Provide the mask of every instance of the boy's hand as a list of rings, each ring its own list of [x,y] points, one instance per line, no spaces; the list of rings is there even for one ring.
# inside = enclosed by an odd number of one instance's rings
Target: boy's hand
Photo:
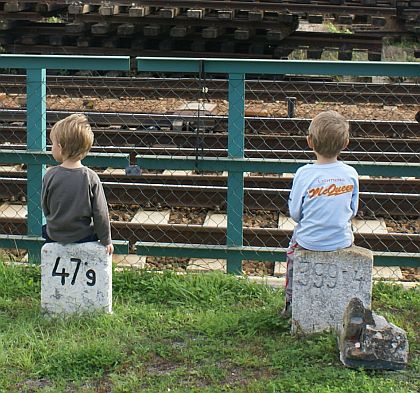
[[[112,253],[113,255],[114,247],[112,243],[106,246],[106,248],[107,254],[111,255]]]

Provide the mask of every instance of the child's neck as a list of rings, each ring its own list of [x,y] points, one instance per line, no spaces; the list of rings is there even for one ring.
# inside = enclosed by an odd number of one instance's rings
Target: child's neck
[[[333,157],[329,157],[329,158],[323,156],[317,153],[316,152],[316,156],[317,158],[315,163],[318,164],[328,164],[337,162],[337,156]]]
[[[68,169],[73,169],[82,167],[81,160],[78,160],[66,159],[59,165],[61,166]]]

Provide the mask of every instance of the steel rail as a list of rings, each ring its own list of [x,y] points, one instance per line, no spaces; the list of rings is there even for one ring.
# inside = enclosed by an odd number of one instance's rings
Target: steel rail
[[[138,241],[149,242],[182,243],[198,244],[221,245],[226,244],[226,229],[221,227],[211,227],[199,225],[171,224],[141,224],[133,222],[111,221],[112,238],[118,240],[128,240],[132,245]],[[355,233],[355,244],[378,252],[383,252],[384,249],[390,252],[409,253],[419,253],[420,234],[389,233],[385,234],[367,234]],[[265,247],[287,247],[292,233],[291,231],[272,228],[256,228],[244,227],[244,246]],[[0,217],[0,234],[26,235],[27,231],[26,224],[26,219],[17,217]]]
[[[104,54],[105,50],[108,56],[129,56],[134,58],[140,55],[151,57],[163,56],[162,49],[143,49],[121,48],[107,48],[100,46],[78,47],[79,46],[64,45],[56,46],[43,44],[43,45],[36,44],[26,45],[15,43],[1,41],[1,32],[0,34],[0,44],[7,49],[7,53],[16,53],[51,55],[95,55],[99,56]],[[169,50],[165,51],[165,56],[169,55],[176,57],[190,57],[193,52],[194,57],[211,58],[218,58],[222,56],[228,58],[238,58],[238,52],[202,51],[184,49]],[[272,59],[274,55],[268,54],[257,55],[241,52],[241,58],[247,58],[252,59],[257,57],[263,59]],[[134,62],[132,67],[134,70]]]
[[[120,24],[131,23],[131,24],[140,23],[143,25],[151,24],[163,26],[166,28],[170,26],[205,27],[210,27],[217,26],[223,28],[250,28],[250,24],[252,24],[252,28],[265,29],[277,29],[281,26],[284,27],[288,26],[288,23],[280,24],[278,18],[268,19],[262,19],[258,21],[252,21],[238,17],[233,17],[229,21],[229,25],[227,26],[226,19],[218,18],[217,15],[206,15],[202,18],[198,19],[190,18],[183,15],[179,15],[174,18],[167,18],[163,17],[158,14],[151,14],[141,17],[132,17],[125,13],[121,14],[112,15],[112,23],[116,23]],[[74,21],[88,23],[96,23],[103,22],[104,18],[99,14],[91,13],[89,14],[77,15]],[[290,22],[290,31],[294,31],[292,22]],[[366,34],[363,32],[359,33],[360,34]],[[296,15],[296,22],[298,17]]]
[[[171,114],[112,112],[96,112],[85,110],[84,112],[92,125],[96,127],[100,126],[119,125],[126,127],[136,127],[147,131],[158,130],[172,130],[174,121],[181,120],[186,127],[197,127],[197,116],[187,115],[181,113]],[[353,136],[364,137],[375,136],[396,137],[420,137],[420,124],[414,121],[350,120],[350,128]],[[245,131],[251,133],[258,133],[262,130],[264,134],[279,133],[289,133],[293,135],[306,135],[311,119],[293,118],[245,116]],[[219,132],[227,132],[227,116],[210,116],[201,114],[200,119],[200,125],[204,131]],[[3,108],[0,112],[0,122],[7,123],[19,122],[23,124],[26,122],[26,110],[20,109],[7,109]],[[52,125],[57,121],[73,113],[72,111],[47,111],[46,118],[48,124]]]
[[[64,42],[60,45],[40,44],[35,43],[27,44],[20,43],[21,31],[14,34],[10,32],[0,34],[1,45],[10,53],[77,55],[87,54],[92,55],[103,55],[105,49],[108,56],[125,56],[136,57],[140,55],[148,57],[170,56],[175,57],[191,57],[191,52],[196,57],[210,58],[217,57],[236,58],[240,52],[242,58],[250,58],[270,59],[288,56],[295,49],[316,50],[319,58],[323,50],[339,50],[339,56],[342,51],[346,57],[351,56],[351,49],[368,50],[368,60],[380,60],[382,47],[381,37],[340,34],[318,33],[296,32],[281,41],[268,42],[266,36],[256,37],[249,41],[235,40],[232,35],[215,39],[203,39],[200,34],[193,34],[183,38],[161,37],[147,41],[142,48],[133,43],[133,47],[127,47],[127,37],[120,37],[125,42],[124,46],[118,45],[102,46],[102,42],[85,47],[76,46],[76,36],[73,40],[73,45]],[[265,50],[255,52],[253,48],[256,44],[263,45]],[[205,49],[197,49],[194,44],[198,41],[204,43]],[[227,49],[223,44],[229,40],[233,44]],[[55,35],[70,36],[65,34],[54,33]],[[276,47],[281,51],[277,54]]]
[[[109,146],[110,142],[115,148],[131,146],[144,147],[148,146],[158,147],[158,146],[183,149],[194,148],[198,144],[204,149],[226,149],[228,144],[228,134],[224,132],[208,132],[201,135],[199,139],[194,131],[182,131],[164,130],[160,127],[152,126],[149,120],[146,124],[138,125],[136,129],[124,129],[117,125],[104,128],[91,128],[95,134],[95,146]],[[308,150],[306,135],[291,135],[288,131],[271,129],[270,133],[262,128],[266,126],[262,123],[260,133],[246,133],[245,138],[245,148],[249,150]],[[351,140],[347,151],[352,152],[393,153],[412,153],[420,151],[420,138],[415,138],[413,134],[411,138],[365,137],[353,136],[351,131]],[[0,144],[12,145],[10,148],[22,149],[15,145],[21,145],[26,143],[26,134],[27,130],[25,126],[20,126],[0,124]],[[49,137],[50,128],[47,129],[47,137]],[[189,128],[187,123],[184,128]]]
[[[227,186],[200,185],[170,184],[153,184],[143,183],[139,181],[131,182],[103,182],[104,188],[108,203],[125,206],[134,204],[142,207],[169,208],[200,208],[226,210],[226,204]],[[377,192],[360,192],[360,198],[361,202],[359,212],[364,217],[374,216],[375,218],[382,217],[406,218],[411,216],[408,212],[420,212],[420,194],[396,193]],[[250,210],[278,211],[287,212],[287,204],[290,188],[282,189],[272,187],[260,188],[244,187],[244,193],[245,209]],[[4,201],[10,201],[25,200],[26,186],[26,178],[8,178],[0,177],[0,198]],[[412,217],[417,218],[416,213]]]
[[[139,175],[131,175],[121,174],[120,171],[114,171],[110,170],[105,172],[101,171],[97,172],[102,182],[107,183],[126,183],[131,184],[142,183],[140,184],[177,185],[211,187],[227,186],[227,173],[214,174],[205,172],[189,172],[181,175],[178,171],[166,171],[162,173],[152,173],[145,170]],[[367,178],[361,177],[359,181],[360,192],[373,193],[406,194],[420,194],[420,179],[408,178],[401,182],[401,178],[385,178],[371,177]],[[265,189],[290,189],[292,184],[293,177],[266,174],[262,175],[247,173],[244,176],[244,185],[246,188]],[[16,190],[24,190],[22,185],[27,175],[25,170],[8,170],[0,166],[0,178],[10,187],[15,187],[12,182],[16,181]],[[13,199],[18,200],[19,196]]]
[[[91,153],[127,153],[134,158],[137,155],[148,155],[181,157],[191,157],[196,156],[197,152],[195,147],[159,146],[132,146],[92,146]],[[419,163],[419,152],[406,152],[358,151],[349,151],[345,150],[341,152],[340,157],[345,161],[353,161],[399,163]],[[252,148],[248,149],[244,149],[244,158],[276,159],[280,160],[285,159],[303,159],[314,160],[314,153],[310,150],[287,150],[283,149],[279,150],[269,149],[267,147],[264,149],[258,149]],[[217,148],[200,148],[200,157],[207,157],[224,158],[228,156],[228,152],[227,148],[215,149]],[[22,144],[16,145],[9,145],[9,143],[3,151],[17,152],[26,150],[26,145]],[[111,139],[108,143],[112,143]]]
[[[199,8],[228,9],[257,10],[287,12],[295,11],[301,13],[312,12],[339,13],[343,11],[345,13],[352,13],[362,15],[396,15],[396,8],[391,6],[367,6],[360,4],[350,6],[346,4],[332,5],[327,2],[311,2],[303,4],[294,2],[293,0],[287,2],[269,1],[232,1],[214,0],[200,1],[199,6],[195,0],[141,0],[141,6],[180,8]],[[96,0],[83,0],[84,4],[101,5],[103,2]],[[130,0],[120,0],[115,3],[122,5],[130,5],[134,2]]]
[[[324,47],[350,50],[354,48],[361,49],[366,49],[374,51],[381,50],[382,46],[381,38],[370,34],[357,33],[351,34],[320,32],[315,32],[295,31],[282,40],[268,40],[266,35],[256,35],[247,40],[235,40],[233,32],[229,34],[227,33],[217,38],[211,39],[206,39],[202,37],[201,33],[192,32],[184,37],[178,37],[160,36],[155,38],[156,42],[169,39],[173,42],[191,42],[194,40],[199,40],[207,42],[223,42],[229,39],[239,44],[242,43],[254,44],[258,42],[267,43],[284,47],[295,48],[306,46],[320,48]],[[33,26],[17,26],[15,29],[8,31],[9,36],[14,34],[21,38],[22,35],[35,36],[48,36],[53,35],[60,36],[77,37],[78,35],[67,33],[65,29],[65,24],[47,24],[38,23]],[[107,48],[107,55],[113,55],[112,51],[119,48]],[[131,40],[132,37],[127,37],[121,36],[122,39]],[[34,47],[43,46],[35,44],[29,45]],[[48,45],[54,51],[55,45]],[[147,46],[151,49],[158,49],[158,47],[154,48],[150,48],[151,43]],[[125,48],[126,52],[130,52],[130,48]],[[98,37],[93,34],[92,37]],[[138,53],[133,55],[139,56]],[[144,56],[142,49],[142,55]]]
[[[311,103],[320,100],[347,103],[419,104],[420,100],[420,85],[412,83],[392,83],[386,84],[351,82],[292,81],[270,80],[246,80],[247,99],[278,101],[284,100],[288,97],[296,97],[299,102]],[[47,88],[48,94],[63,95],[74,97],[81,97],[90,96],[111,98],[120,97],[141,97],[149,99],[169,98],[190,99],[197,99],[202,86],[199,78],[158,78],[104,77],[61,76],[49,75],[47,79]],[[2,91],[8,94],[18,94],[24,92],[26,87],[26,75],[0,74],[0,84]],[[206,78],[205,86],[208,90],[205,96],[209,99],[227,99],[228,82],[224,80]]]
[[[159,146],[183,149],[188,148],[195,148],[199,145],[202,149],[226,149],[228,145],[228,133],[214,133],[208,132],[203,134],[198,138],[196,132],[184,131],[162,131],[148,130],[144,127],[147,132],[140,130],[106,128],[93,128],[96,146],[108,146],[111,142],[117,151],[119,147],[138,146],[138,147]],[[376,154],[381,153],[392,153],[397,157],[400,152],[402,160],[406,153],[414,153],[420,151],[420,138],[371,138],[352,136],[347,152],[363,152]],[[245,134],[245,148],[249,150],[270,150],[277,151],[286,150],[291,151],[308,149],[305,135],[290,135],[286,132],[279,131],[276,135],[272,129],[270,134]],[[8,126],[0,125],[0,146],[10,149],[21,149],[19,145],[26,144],[26,126]],[[49,136],[49,128],[46,136]]]

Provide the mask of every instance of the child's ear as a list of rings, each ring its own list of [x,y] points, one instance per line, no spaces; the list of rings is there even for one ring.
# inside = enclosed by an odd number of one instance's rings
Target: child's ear
[[[313,145],[312,139],[311,135],[308,135],[306,138],[308,146],[309,146],[309,148],[313,149],[314,146]]]
[[[343,147],[343,149],[347,148],[347,147],[349,143],[349,139],[347,139],[344,144]]]

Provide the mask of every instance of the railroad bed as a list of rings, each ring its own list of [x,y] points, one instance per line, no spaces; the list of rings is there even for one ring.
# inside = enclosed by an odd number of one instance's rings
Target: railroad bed
[[[147,171],[140,176],[125,176],[122,170],[109,169],[99,172],[111,209],[112,226],[116,239],[127,239],[133,244],[137,241],[181,242],[223,244],[226,236],[226,173],[200,173],[177,171]],[[227,121],[225,117],[209,117],[203,119],[211,131],[200,135],[194,132],[173,129],[180,115],[134,114],[87,113],[93,124],[96,141],[93,152],[124,152],[134,157],[139,154],[226,156]],[[361,203],[356,232],[356,244],[378,251],[386,249],[393,252],[418,252],[419,229],[417,219],[420,208],[420,179],[361,178]],[[245,222],[250,223],[244,230],[246,245],[286,247],[293,225],[287,217],[287,199],[293,177],[245,173]],[[391,122],[351,121],[352,128],[364,136],[351,138],[355,148],[342,153],[344,158],[357,161],[418,162],[418,122]],[[247,156],[265,158],[312,159],[312,153],[304,149],[305,133],[310,119],[248,118],[248,124],[253,131],[246,136]],[[3,168],[0,178],[1,199],[5,202],[0,219],[0,230],[4,233],[22,234],[26,231],[25,208],[26,173],[21,167]],[[25,110],[1,111],[3,149],[14,151],[24,149],[25,127],[12,122],[25,120]],[[68,114],[64,111],[48,111],[47,122],[52,123]],[[394,133],[411,134],[407,139],[389,138],[390,128]],[[19,139],[17,145],[10,144],[11,136]],[[202,144],[199,150],[196,145],[198,136]],[[122,129],[120,125],[133,126],[133,129]]]
[[[213,57],[235,57],[286,58],[296,49],[300,48],[306,52],[307,58],[319,59],[327,49],[335,48],[339,59],[352,60],[353,51],[367,51],[369,60],[381,60],[382,37],[389,35],[393,37],[415,38],[419,33],[419,1],[370,0],[344,1],[340,0],[328,1],[203,1],[198,4],[194,1],[142,1],[140,6],[128,1],[107,3],[99,1],[81,1],[76,3],[60,2],[37,3],[27,0],[16,2],[0,2],[0,44],[10,53],[73,54],[103,54],[105,48],[107,55],[160,56],[164,50],[166,56],[175,55]],[[297,31],[301,20],[311,23],[322,24],[327,20],[336,23],[343,28],[352,29],[354,34],[337,34]]]
[[[127,206],[111,206],[111,223],[113,239],[129,240],[132,246],[138,241],[147,242],[153,242],[221,245],[226,244],[226,215],[219,211],[206,211],[202,209],[197,212],[190,208],[184,211],[176,209],[164,209],[156,210],[152,208],[135,210],[135,204],[131,204],[132,213],[127,213]],[[395,226],[405,227],[397,220],[392,222],[392,228],[388,228],[384,220],[380,219],[372,220],[358,220],[353,223],[357,229],[355,233],[355,244],[378,252],[415,253],[419,253],[420,236],[415,221],[404,221],[417,233],[399,233],[394,231]],[[274,214],[272,219],[276,227],[259,227],[257,223],[263,220],[260,215],[251,212],[246,214],[244,220],[250,222],[254,219],[254,225],[244,227],[244,245],[259,247],[287,247],[293,230],[293,224],[284,214]],[[7,234],[22,235],[26,234],[26,205],[19,203],[6,203],[1,206],[2,214],[0,218],[0,233]],[[179,223],[169,223],[171,212],[178,215]],[[202,217],[201,223],[188,223],[188,221],[196,221],[198,216]],[[120,220],[120,216],[125,216],[127,221]],[[124,208],[124,214],[119,210]],[[179,215],[186,217],[182,219]]]
[[[137,155],[191,156],[198,160],[202,157],[226,157],[228,141],[227,96],[226,81],[219,79],[166,78],[157,83],[155,78],[109,78],[110,86],[106,90],[100,85],[106,85],[108,77],[93,78],[76,76],[67,78],[50,75],[47,85],[47,141],[50,126],[73,111],[84,111],[92,124],[95,137],[93,152],[127,153],[133,165]],[[313,160],[313,154],[307,149],[305,138],[311,117],[322,110],[337,109],[351,120],[351,143],[341,156],[345,161],[391,163],[411,168],[418,163],[420,127],[414,120],[419,100],[418,83],[339,83],[332,80],[288,80],[289,76],[282,76],[280,81],[251,79],[247,81],[247,98],[245,105],[245,156],[264,159]],[[124,169],[109,168],[104,170],[96,168],[103,182],[110,208],[113,238],[128,240],[132,249],[137,241],[200,244],[226,244],[226,228],[227,173],[202,173],[194,171],[145,171],[139,176],[124,175]],[[361,177],[360,213],[354,222],[356,244],[370,248],[376,252],[419,253],[420,241],[418,215],[420,208],[420,182],[419,178]],[[244,244],[259,247],[286,247],[294,224],[287,216],[287,201],[292,179],[290,174],[277,175],[245,172],[244,206]],[[0,113],[0,149],[15,152],[26,149],[26,99],[23,76],[8,76],[3,79],[2,109]],[[0,166],[0,233],[24,234],[26,230],[26,199],[27,175],[24,166]],[[293,96],[297,96],[296,113],[286,117],[284,110]],[[204,84],[209,90],[207,94],[199,93]],[[376,95],[377,101],[369,103]]]

